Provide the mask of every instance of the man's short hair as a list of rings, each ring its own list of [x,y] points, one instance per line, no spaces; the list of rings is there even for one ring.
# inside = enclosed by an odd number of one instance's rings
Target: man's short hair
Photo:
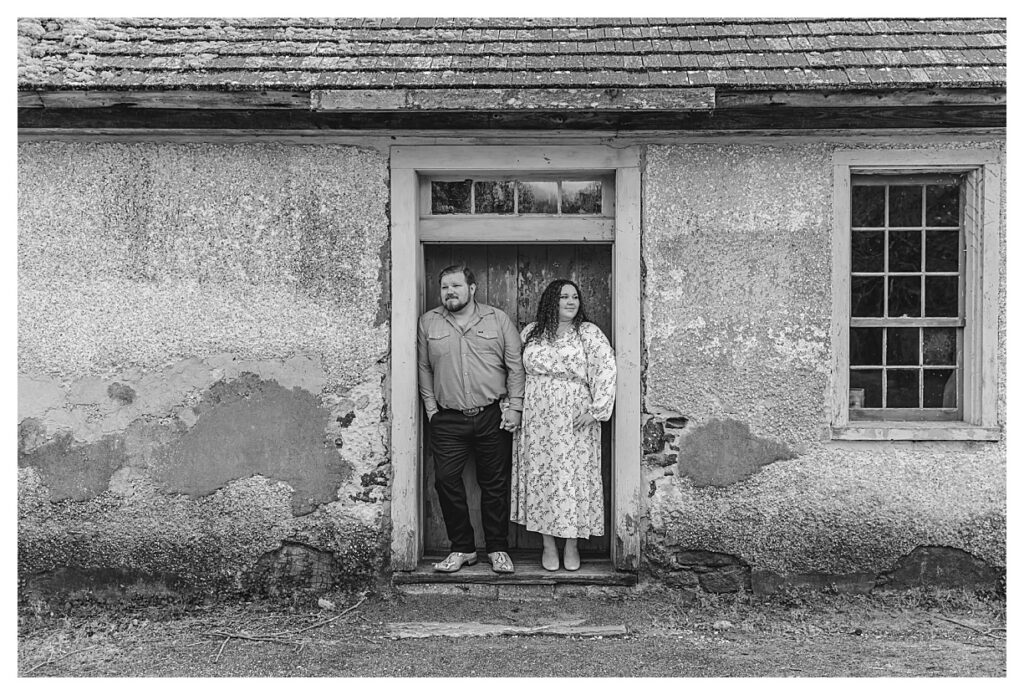
[[[463,263],[452,265],[441,270],[438,276],[439,285],[445,276],[461,272],[464,276],[468,285],[476,284],[475,280],[475,276],[472,270]]]

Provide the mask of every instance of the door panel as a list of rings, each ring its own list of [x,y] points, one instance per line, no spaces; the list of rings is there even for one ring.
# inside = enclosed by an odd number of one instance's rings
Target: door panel
[[[424,244],[426,311],[439,305],[438,273],[446,266],[463,261],[475,272],[477,283],[476,300],[504,310],[520,330],[535,318],[536,307],[541,294],[548,283],[557,278],[568,278],[577,283],[582,291],[588,316],[611,340],[611,245],[581,244]],[[426,552],[446,552],[449,546],[434,486],[434,468],[428,445],[426,423],[423,442],[424,460],[424,543]],[[592,555],[608,556],[608,542],[611,520],[611,423],[602,423],[602,469],[605,509],[605,535],[580,542],[580,551]],[[470,510],[478,547],[483,548],[479,506],[479,491],[476,484],[475,463],[471,461],[464,474]],[[512,549],[540,549],[541,537],[514,523],[510,525],[509,542]]]

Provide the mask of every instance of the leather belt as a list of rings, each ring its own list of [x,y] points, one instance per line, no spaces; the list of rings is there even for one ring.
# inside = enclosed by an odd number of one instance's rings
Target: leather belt
[[[497,400],[487,405],[470,408],[469,409],[459,410],[456,409],[455,411],[460,413],[466,417],[472,417],[478,415],[486,409],[496,404]]]

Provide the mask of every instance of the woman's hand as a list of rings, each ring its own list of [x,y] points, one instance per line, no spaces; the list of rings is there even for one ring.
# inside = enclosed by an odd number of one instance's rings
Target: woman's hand
[[[575,416],[573,424],[575,429],[581,429],[597,421],[589,411],[584,411],[576,416]]]

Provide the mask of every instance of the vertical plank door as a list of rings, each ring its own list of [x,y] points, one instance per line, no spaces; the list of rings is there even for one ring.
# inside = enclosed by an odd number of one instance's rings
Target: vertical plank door
[[[438,273],[446,266],[463,261],[475,272],[477,283],[476,300],[504,310],[520,330],[534,320],[537,304],[544,289],[553,279],[572,279],[580,286],[588,316],[608,337],[612,339],[611,294],[612,285],[611,246],[600,244],[424,244],[426,311],[440,305]],[[449,545],[434,486],[434,467],[428,446],[429,428],[427,423],[424,434],[424,546],[427,553],[442,553],[448,551]],[[602,469],[605,515],[605,535],[580,542],[580,551],[591,556],[608,556],[611,515],[611,423],[602,423]],[[479,506],[479,490],[476,484],[475,462],[471,461],[463,475],[478,548],[484,547]],[[509,540],[511,549],[540,549],[541,537],[516,524],[510,524]]]

